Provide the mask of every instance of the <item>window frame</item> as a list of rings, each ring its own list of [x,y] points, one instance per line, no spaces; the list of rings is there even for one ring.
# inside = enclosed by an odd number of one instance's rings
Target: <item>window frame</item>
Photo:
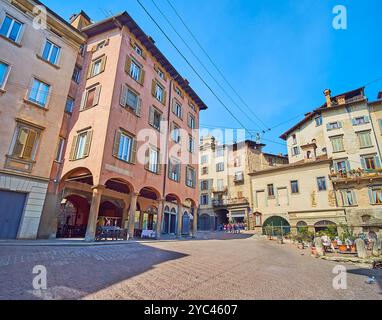
[[[43,109],[48,109],[51,93],[51,88],[52,88],[51,84],[40,79],[38,77],[32,76],[31,84],[29,90],[28,88],[26,100],[31,103],[40,107]],[[37,97],[41,95],[41,88],[40,90],[41,85],[45,85],[48,87],[48,91],[46,97],[45,103],[41,104],[37,99]],[[35,81],[39,82],[38,92],[36,95],[36,99],[32,99],[31,95],[34,89],[33,89]]]
[[[0,25],[0,29],[2,28],[4,24],[7,17],[12,20],[12,21],[6,34],[0,34],[2,36],[12,42],[18,44],[20,44],[21,39],[24,27],[25,24],[15,17],[7,12],[6,11]],[[15,22],[19,23],[20,25],[20,27],[17,33],[16,39],[14,40],[9,37],[13,28]]]
[[[344,136],[342,135],[337,135],[339,136],[335,136],[329,137],[329,138],[331,142],[332,152],[334,153],[338,153],[345,152],[344,140]],[[341,150],[335,150],[334,145],[334,143],[333,143],[336,139],[340,139],[341,140],[341,144],[342,148]]]
[[[45,61],[53,65],[58,66],[60,60],[62,48],[59,46],[54,42],[48,39],[45,39],[45,43],[42,49],[41,54],[41,58]],[[57,54],[55,58],[55,60],[53,63],[50,59],[54,48],[56,48],[58,49]],[[51,45],[50,50],[49,48],[48,56],[46,57],[44,57],[45,50],[48,43]]]
[[[317,177],[316,179],[317,183],[317,188],[319,192],[322,192],[327,191],[327,186],[326,177],[322,176],[321,177]],[[324,185],[323,183],[324,188],[323,189],[321,184],[320,186],[320,180],[321,182],[323,181]]]
[[[187,165],[186,168],[185,183],[187,187],[194,189],[196,188],[197,179],[196,174],[196,169],[193,167],[189,165]],[[190,181],[188,175],[190,173],[192,176]],[[191,183],[188,182],[192,181],[191,182]]]
[[[179,183],[181,179],[181,162],[180,160],[173,157],[170,157],[169,162],[168,178],[172,181]],[[175,173],[171,170],[175,167],[177,168],[176,176],[174,176],[171,174]]]
[[[360,149],[363,149],[370,148],[374,147],[372,139],[371,130],[366,130],[364,131],[360,131],[356,132],[358,139]],[[369,140],[366,142],[369,142],[369,145],[362,145],[362,141],[361,136],[365,135],[366,133],[368,138],[363,140],[364,141]]]
[[[37,151],[39,144],[42,130],[34,127],[22,122],[17,122],[12,141],[9,150],[9,156],[15,159],[18,159],[23,161],[34,162],[36,158]],[[15,149],[19,139],[20,133],[22,129],[27,129],[28,131],[28,135],[26,139],[25,144],[27,144],[27,140],[29,139],[29,132],[32,131],[36,134],[32,149],[30,152],[31,154],[30,158],[24,156],[25,149],[25,145],[23,145],[22,152],[22,156],[15,155]]]
[[[275,191],[274,184],[267,184],[267,197],[270,198],[274,198],[275,196]]]
[[[58,140],[58,143],[56,149],[55,159],[54,161],[58,163],[62,163],[63,162],[64,150],[65,145],[66,141],[66,139],[65,138],[60,136]]]
[[[291,182],[290,180],[291,190],[291,194],[299,194],[300,192],[299,184],[298,180],[292,180]]]
[[[0,60],[0,64],[2,64],[6,66],[6,71],[3,78],[3,83],[0,82],[0,90],[4,91],[6,85],[9,77],[12,66],[12,65],[3,60]]]

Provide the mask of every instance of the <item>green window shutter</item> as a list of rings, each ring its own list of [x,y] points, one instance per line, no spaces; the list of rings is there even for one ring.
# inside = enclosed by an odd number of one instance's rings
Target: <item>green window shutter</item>
[[[69,159],[70,160],[75,160],[75,156],[77,141],[78,137],[77,135],[73,137],[73,139],[70,152]]]
[[[374,200],[372,188],[368,188],[370,189],[368,191],[370,204],[375,204],[375,201]]]
[[[138,99],[137,106],[135,112],[138,117],[142,116],[141,115],[141,110],[142,100],[139,96],[137,99]]]
[[[142,86],[144,83],[145,75],[145,71],[142,67],[140,74],[139,81],[139,82]]]
[[[163,89],[163,97],[162,101],[163,105],[166,105],[167,97],[166,98],[167,93],[165,89]]]
[[[37,138],[37,134],[35,131],[31,130],[29,130],[29,131],[26,142],[25,144],[22,158],[25,159],[32,159],[34,146]]]
[[[94,106],[98,105],[100,97],[101,87],[101,85],[98,85],[96,88],[94,100],[93,105]]]
[[[152,88],[151,92],[153,97],[155,97],[156,87],[156,82],[153,78],[152,83]]]
[[[84,151],[84,157],[88,157],[90,153],[90,149],[92,140],[93,130],[89,130],[87,133],[85,146]]]
[[[147,148],[145,152],[145,157],[144,166],[147,171],[149,168],[150,152],[150,148]]]
[[[356,192],[353,190],[352,189],[353,204],[356,205],[358,204]]]
[[[128,55],[126,56],[125,67],[125,72],[128,74],[130,74],[131,65],[132,61],[131,57]]]
[[[120,103],[121,106],[126,107],[127,101],[127,96],[128,88],[126,84],[122,84],[121,88]]]
[[[375,159],[376,168],[381,168],[381,164],[379,156],[376,156],[374,157]]]
[[[104,71],[106,66],[107,56],[105,55],[102,57],[101,68],[100,72],[103,72]]]
[[[114,143],[113,150],[113,156],[117,157],[118,156],[119,148],[120,144],[121,132],[118,128],[116,131]]]
[[[130,162],[134,164],[136,163],[137,159],[136,160],[137,156],[137,140],[134,138],[132,138],[132,144],[130,158]]]
[[[149,111],[149,123],[150,125],[154,125],[154,109],[151,105]]]
[[[368,169],[366,167],[366,163],[365,159],[361,157],[361,165],[364,170]]]
[[[80,110],[83,110],[85,106],[86,98],[87,94],[87,90],[85,90],[82,95],[81,99]]]

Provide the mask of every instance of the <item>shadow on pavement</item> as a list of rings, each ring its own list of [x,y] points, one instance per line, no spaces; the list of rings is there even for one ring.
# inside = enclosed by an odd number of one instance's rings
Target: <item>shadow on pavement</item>
[[[79,299],[125,280],[144,273],[165,262],[182,258],[188,256],[177,252],[159,249],[139,243],[98,247],[62,247],[58,248],[46,247],[27,247],[19,248],[15,254],[15,247],[2,248],[0,255],[0,299],[6,300],[65,299]],[[32,271],[35,265],[43,265],[47,271],[47,290],[34,290],[32,283],[35,276]]]
[[[379,295],[380,293],[382,296],[382,270],[378,269],[370,269],[361,268],[357,269],[347,270],[348,273],[357,275],[365,277],[364,278],[365,282],[368,281],[369,277],[375,277],[376,282],[376,284],[370,284],[371,285],[378,285],[380,289]]]

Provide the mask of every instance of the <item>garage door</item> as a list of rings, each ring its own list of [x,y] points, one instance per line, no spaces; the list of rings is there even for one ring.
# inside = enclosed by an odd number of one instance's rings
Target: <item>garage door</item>
[[[16,238],[24,208],[26,198],[27,194],[23,193],[12,192],[6,191],[0,191],[0,239],[14,239]]]

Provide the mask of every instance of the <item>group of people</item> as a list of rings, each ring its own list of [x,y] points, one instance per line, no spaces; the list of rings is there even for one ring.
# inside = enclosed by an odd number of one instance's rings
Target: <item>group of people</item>
[[[234,233],[235,234],[239,233],[244,230],[245,230],[245,224],[243,223],[228,223],[223,225],[223,231],[230,233]]]

